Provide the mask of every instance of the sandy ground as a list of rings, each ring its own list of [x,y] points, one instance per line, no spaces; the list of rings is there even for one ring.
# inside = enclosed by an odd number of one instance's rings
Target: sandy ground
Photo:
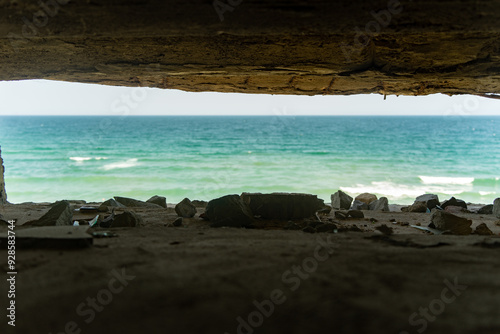
[[[6,316],[0,321],[1,333],[230,333],[436,333],[500,333],[500,260],[500,228],[492,215],[460,214],[474,221],[472,228],[483,222],[494,232],[494,236],[471,236],[429,235],[403,223],[427,225],[431,214],[416,213],[364,211],[366,219],[342,221],[338,225],[351,226],[355,225],[364,232],[308,233],[280,229],[283,223],[260,224],[264,229],[211,228],[200,218],[185,219],[183,227],[170,227],[176,215],[173,209],[136,208],[145,221],[143,227],[113,229],[119,237],[95,240],[92,247],[76,250],[17,250],[16,304],[17,308],[16,327],[7,326]],[[21,230],[24,222],[41,217],[48,209],[48,204],[5,205],[1,213],[8,219],[18,219],[16,230]],[[382,223],[394,228],[394,235],[388,238],[374,229]],[[0,306],[4,311],[7,306],[7,282],[2,279]],[[6,250],[0,250],[2,272],[8,272]],[[92,214],[83,216],[76,213],[75,219],[92,218]],[[332,214],[321,219],[334,219]],[[8,229],[1,225],[0,233]]]

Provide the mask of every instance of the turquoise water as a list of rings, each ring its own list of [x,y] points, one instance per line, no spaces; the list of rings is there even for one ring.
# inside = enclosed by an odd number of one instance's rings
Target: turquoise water
[[[411,117],[227,116],[98,117],[26,117],[0,116],[0,142],[6,170],[5,178],[9,202],[17,203],[29,201],[42,202],[63,199],[80,199],[98,201],[119,195],[145,200],[154,195],[166,196],[168,202],[175,203],[185,197],[207,200],[230,193],[279,191],[313,193],[329,202],[330,195],[340,188],[353,195],[369,192],[388,197],[391,203],[410,204],[416,196],[427,192],[436,193],[443,199],[454,196],[476,203],[490,203],[500,195],[500,117]]]

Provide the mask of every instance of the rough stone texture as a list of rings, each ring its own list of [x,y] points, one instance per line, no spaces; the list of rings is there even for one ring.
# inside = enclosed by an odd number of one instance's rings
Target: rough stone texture
[[[307,194],[285,193],[274,193],[270,194],[252,193],[243,193],[241,197],[245,203],[249,206],[254,216],[259,216],[264,219],[281,219],[285,220],[292,219],[299,219],[311,217],[317,211],[323,208],[324,204],[323,200],[318,199],[316,195]]]
[[[348,216],[354,218],[364,218],[364,213],[362,211],[358,210],[349,210],[347,213]]]
[[[119,203],[125,206],[126,207],[152,207],[157,208],[161,206],[159,205],[142,201],[130,198],[122,197],[115,196],[114,199]]]
[[[115,216],[115,217],[110,227],[112,228],[123,227],[138,227],[142,225],[143,221],[141,217],[134,212],[128,211],[127,211],[120,214]]]
[[[500,198],[497,198],[494,200],[492,212],[497,218],[500,218]]]
[[[388,200],[386,197],[382,197],[374,201],[369,204],[369,210],[376,211],[382,211],[387,212],[389,211]]]
[[[493,212],[493,205],[491,204],[481,207],[477,212],[479,214],[492,214]]]
[[[175,206],[175,211],[178,215],[180,217],[190,218],[192,217],[197,213],[196,208],[188,198],[185,198]]]
[[[103,202],[98,208],[97,210],[103,212],[107,212],[110,206],[111,207],[118,207],[125,208],[126,206],[118,202],[114,199],[108,199],[108,200]]]
[[[6,204],[7,202],[7,196],[5,188],[4,175],[4,171],[3,160],[1,156],[1,146],[0,149],[0,204]]]
[[[456,197],[451,197],[450,199],[443,202],[440,206],[444,209],[449,206],[454,206],[461,207],[467,209],[467,205],[465,202],[465,201],[454,198]]]
[[[469,211],[461,206],[456,206],[448,205],[444,210],[444,211],[455,214],[461,214],[459,213],[469,212]]]
[[[167,206],[166,197],[156,195],[145,201],[148,203],[150,203],[158,205],[162,207],[167,208]]]
[[[363,193],[357,196],[356,196],[355,200],[358,201],[368,204],[368,205],[374,201],[378,200],[377,199],[377,196],[373,194],[367,193]]]
[[[72,225],[73,210],[72,210],[69,202],[65,200],[55,203],[46,214],[36,221],[31,222],[29,225],[36,226],[59,226]]]
[[[427,210],[427,206],[425,202],[422,202],[416,201],[410,207],[409,206],[407,211],[410,212],[426,212]]]
[[[251,225],[254,221],[252,213],[249,207],[242,199],[239,195],[227,195],[222,197],[209,201],[206,208],[205,215],[210,221],[212,227],[243,227]]]
[[[473,94],[500,93],[500,1],[404,1],[402,7],[388,7],[388,1],[277,1],[268,2],[247,0],[223,14],[222,22],[210,1],[113,0],[73,1],[61,6],[57,13],[37,19],[40,27],[23,23],[23,16],[29,22],[40,8],[35,1],[16,1],[0,0],[0,80],[46,79],[128,86],[144,86],[199,91],[287,94],[365,94],[369,93],[419,95],[436,93],[453,94]],[[391,19],[378,18],[379,23],[372,14],[388,12]],[[370,28],[378,33],[367,33]]]
[[[429,210],[431,210],[440,204],[438,196],[433,194],[423,194],[425,195],[418,196],[415,201],[416,202],[424,202]]]
[[[478,225],[473,233],[475,234],[482,235],[494,235],[494,233],[489,229],[485,223],[480,223],[482,224]]]
[[[354,200],[354,201],[351,208],[353,210],[369,210],[369,205],[366,203],[362,202],[358,200]]]
[[[431,222],[436,229],[443,231],[448,231],[452,234],[461,235],[469,235],[472,231],[471,227],[472,221],[465,218],[459,217],[450,213],[438,210],[433,213],[431,217]]]
[[[335,194],[331,195],[331,205],[333,209],[341,209],[348,210],[351,206],[353,199],[352,197],[340,190],[338,190]]]

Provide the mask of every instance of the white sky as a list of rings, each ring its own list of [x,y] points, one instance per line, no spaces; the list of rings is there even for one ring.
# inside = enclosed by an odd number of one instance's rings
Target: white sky
[[[449,97],[441,94],[417,97],[405,96],[388,96],[384,102],[382,95],[326,96],[258,95],[250,94],[216,93],[193,93],[174,90],[117,87],[41,80],[0,82],[0,115],[114,115],[118,116],[131,115],[500,115],[500,100],[465,95]]]

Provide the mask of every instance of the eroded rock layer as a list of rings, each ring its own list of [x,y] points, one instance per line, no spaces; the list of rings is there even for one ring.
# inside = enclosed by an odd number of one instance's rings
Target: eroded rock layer
[[[287,94],[361,94],[368,93],[422,95],[434,93],[457,94],[477,94],[500,93],[500,1],[313,1],[223,1],[97,0],[88,1],[46,0],[40,3],[34,0],[0,0],[0,80],[46,79],[125,86],[144,86],[199,91]]]

